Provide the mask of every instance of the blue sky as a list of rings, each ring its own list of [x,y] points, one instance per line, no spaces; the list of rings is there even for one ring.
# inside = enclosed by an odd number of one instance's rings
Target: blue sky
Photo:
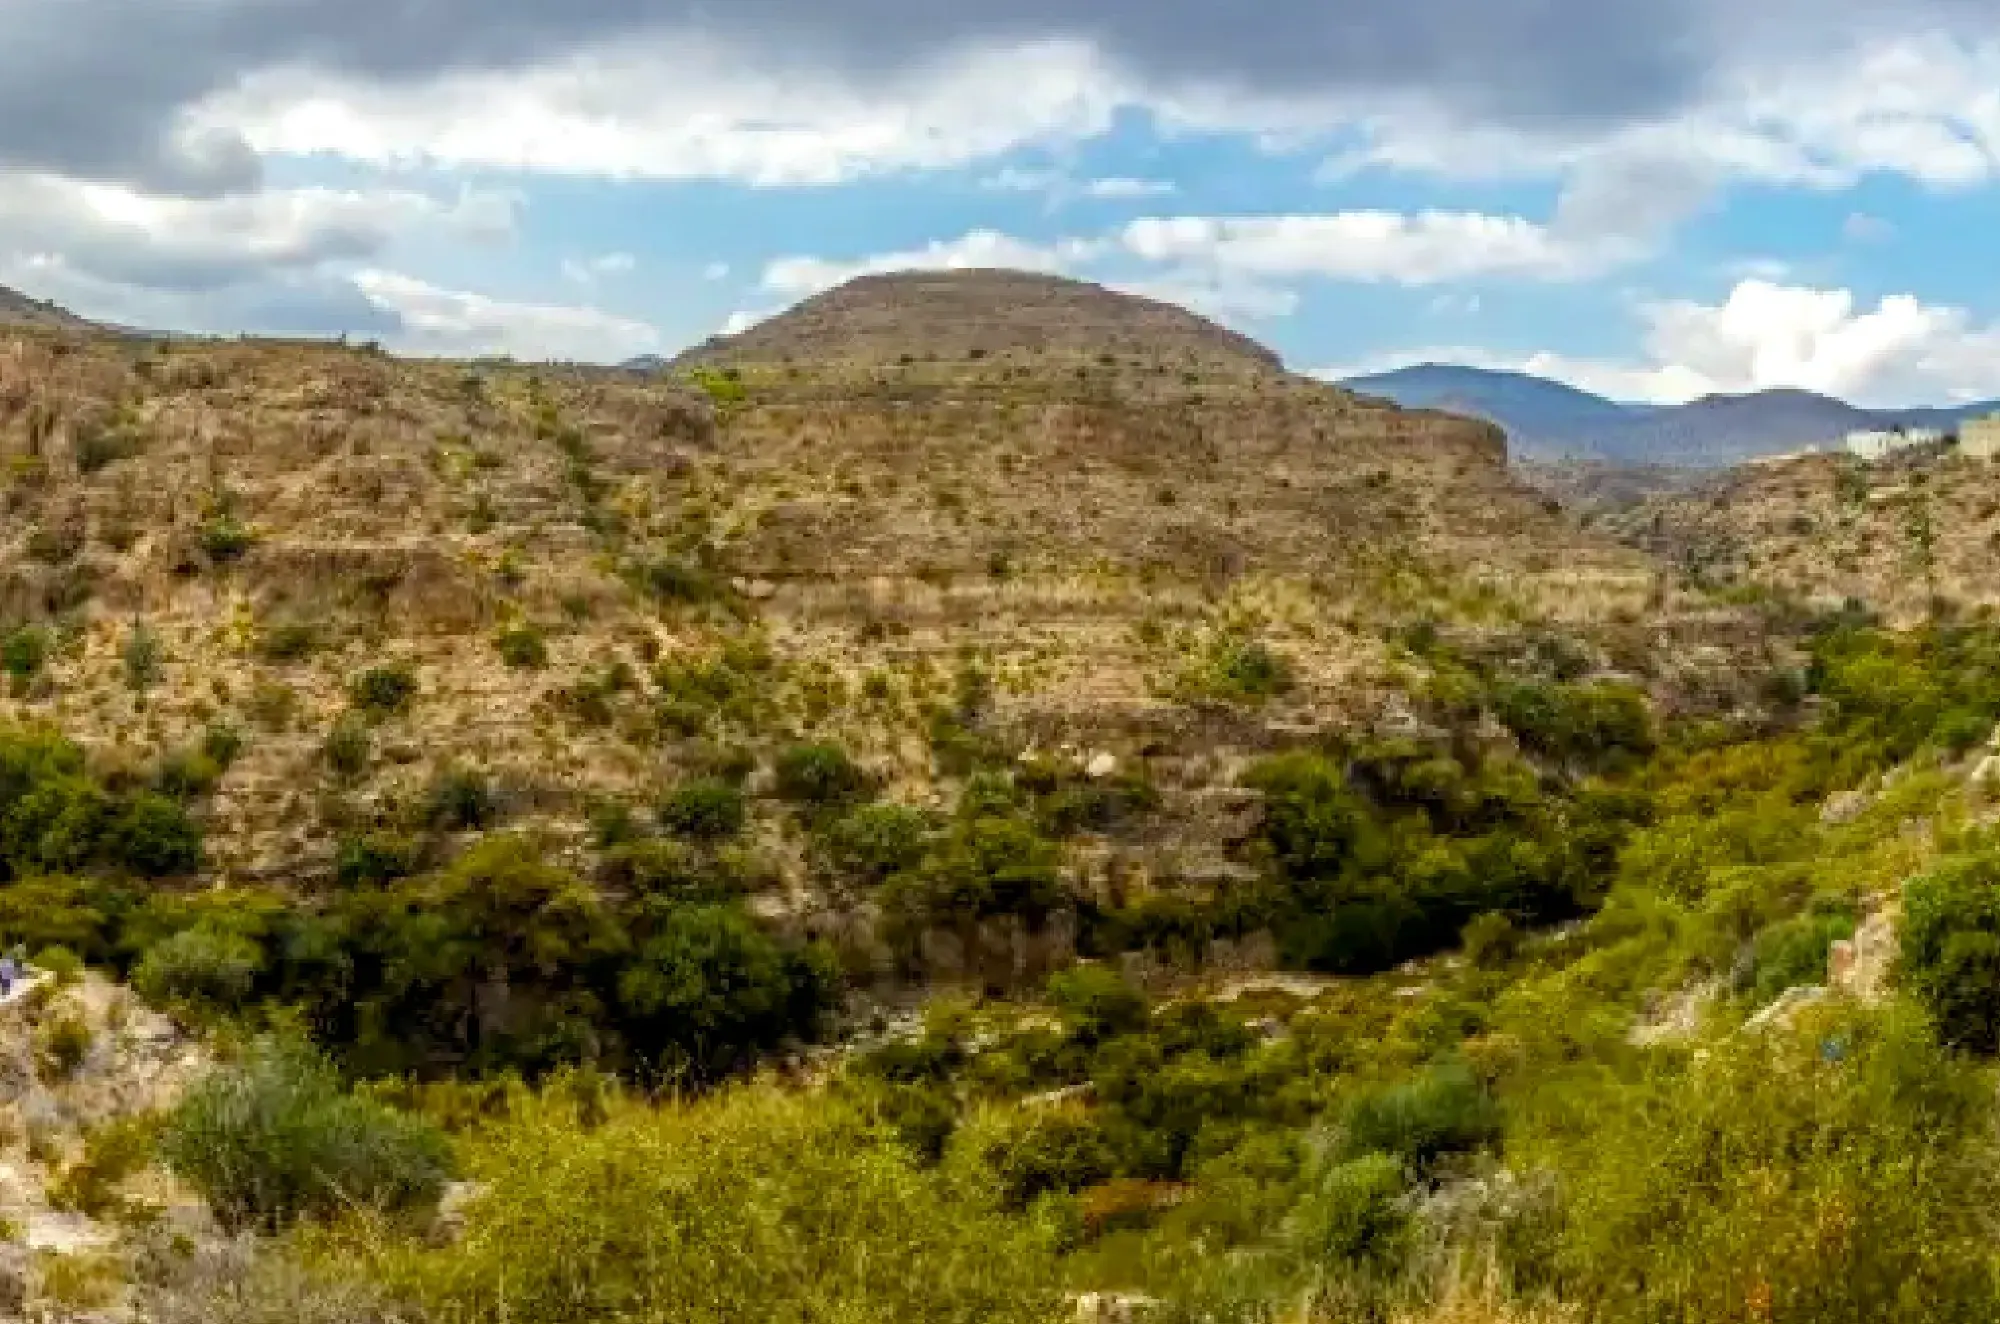
[[[674,350],[869,270],[1003,264],[1061,272],[1185,302],[1273,345],[1296,369],[1334,374],[1439,359],[1537,371],[1621,397],[1666,400],[1770,386],[1808,386],[1876,404],[2000,397],[2000,15],[1971,0],[1724,3],[1720,0],[1352,0],[1273,0],[1253,26],[1220,0],[1019,4],[991,13],[906,0],[742,0],[724,15],[670,0],[580,0],[559,12],[521,0],[270,4],[253,0],[133,8],[129,0],[16,0],[18,40],[0,50],[0,281],[105,320],[197,330],[359,335],[411,352],[614,360]]]

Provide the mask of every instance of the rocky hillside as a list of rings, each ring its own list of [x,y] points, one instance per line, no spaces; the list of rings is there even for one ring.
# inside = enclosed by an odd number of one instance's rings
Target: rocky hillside
[[[1167,376],[1186,370],[1233,374],[1269,374],[1281,368],[1276,355],[1256,342],[1174,305],[1118,293],[1088,282],[1016,271],[975,269],[944,272],[905,272],[861,277],[807,300],[783,314],[733,336],[715,339],[675,360],[682,366],[710,363],[865,367],[880,364],[999,362],[1043,372],[1052,364],[1073,360]]]
[[[1991,572],[1995,548],[2000,546],[2000,468],[1953,455],[1915,454],[1889,463],[1865,465],[1831,454],[1746,467],[1693,491],[1654,497],[1606,519],[1606,527],[1638,546],[1711,582],[1774,589],[1829,606],[1853,598],[1908,624],[1926,615],[1933,598],[1965,608],[2000,605],[2000,587]]]
[[[91,324],[51,302],[36,299],[0,285],[0,328],[13,327],[32,327],[52,329],[84,330],[91,329]]]
[[[1145,833],[1075,863],[1080,886],[1107,870],[1172,887],[1226,877],[1237,768],[1249,754],[1398,717],[1411,672],[1393,643],[1406,628],[1444,626],[1503,641],[1552,631],[1582,639],[1586,666],[1641,674],[1668,699],[1689,670],[1728,677],[1764,645],[1738,613],[1668,592],[1653,560],[1589,531],[1509,474],[1497,432],[1485,424],[1379,404],[1280,371],[1270,356],[1187,313],[1050,278],[967,274],[859,281],[703,354],[675,377],[398,361],[366,350],[292,344],[75,341],[22,332],[0,343],[0,446],[8,519],[0,556],[0,621],[11,718],[54,723],[118,777],[198,788],[210,870],[227,880],[309,887],[332,876],[341,846],[377,829],[541,828],[583,851],[587,825],[618,809],[649,811],[679,781],[722,770],[768,789],[774,753],[790,741],[838,743],[899,801],[944,805],[964,749],[1035,751],[1065,767],[1142,775],[1165,799]],[[796,831],[775,818],[755,835],[750,872],[763,914],[830,923]]]

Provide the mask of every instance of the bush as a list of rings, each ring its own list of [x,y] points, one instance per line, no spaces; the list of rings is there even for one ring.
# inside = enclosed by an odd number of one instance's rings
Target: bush
[[[552,1098],[520,1103],[471,1148],[472,1175],[491,1183],[492,1192],[469,1207],[464,1236],[446,1248],[377,1239],[371,1275],[432,1318],[475,1324],[531,1319],[543,1324],[594,1324],[608,1320],[733,1324],[743,1321],[908,1321],[912,1324],[1044,1324],[1063,1313],[1059,1268],[1034,1228],[997,1211],[975,1174],[953,1165],[925,1170],[898,1144],[878,1137],[846,1107],[755,1086],[693,1104],[652,1107],[614,1098],[596,1119],[583,1120],[574,1105]]]
[[[1116,1152],[1100,1126],[1091,1117],[1053,1109],[1022,1120],[985,1145],[983,1158],[998,1178],[1003,1205],[1019,1211],[1044,1193],[1072,1193],[1115,1175],[1118,1166]]]
[[[1906,886],[1900,940],[1899,968],[1902,980],[1936,1018],[1941,1036],[1948,1044],[1983,1054],[2000,1053],[2000,860],[1988,854],[1952,858]]]
[[[91,1027],[80,1011],[70,1008],[59,1008],[49,1013],[36,1030],[34,1040],[38,1062],[43,1073],[50,1078],[65,1078],[75,1073],[87,1059],[94,1044],[94,1037]]]
[[[1392,1267],[1402,1258],[1412,1230],[1412,1219],[1401,1203],[1406,1188],[1405,1167],[1399,1157],[1373,1152],[1330,1165],[1320,1172],[1293,1215],[1289,1238],[1294,1248],[1316,1262],[1377,1269]]]
[[[224,564],[239,559],[248,551],[255,541],[253,532],[233,515],[221,514],[207,521],[202,528],[201,543],[204,552],[213,563]]]
[[[424,822],[433,829],[443,831],[466,831],[490,827],[499,815],[498,802],[486,778],[477,772],[462,768],[448,768],[437,775],[427,793],[423,810]]]
[[[520,625],[505,630],[496,637],[496,646],[504,662],[512,668],[537,669],[547,665],[549,658],[546,642],[540,630],[530,625]]]
[[[735,836],[743,830],[747,820],[746,798],[739,787],[722,779],[702,778],[678,786],[662,805],[659,812],[660,821],[667,830],[702,840],[720,840]]]
[[[1515,733],[1525,748],[1550,759],[1596,767],[1624,756],[1649,754],[1656,745],[1650,715],[1643,693],[1628,685],[1608,683],[1545,683],[1520,681],[1497,685],[1492,696],[1498,719]]]
[[[618,978],[618,997],[627,1018],[626,1033],[641,1062],[664,1074],[684,1076],[698,1082],[713,1080],[746,1064],[755,1055],[789,1037],[810,1038],[837,995],[837,978],[829,956],[819,949],[789,953],[737,908],[719,905],[674,906]]]
[[[266,1038],[255,1044],[241,1064],[223,1068],[196,1086],[169,1116],[161,1137],[161,1153],[169,1165],[202,1194],[225,1229],[278,1231],[302,1217],[327,1217],[357,1207],[394,1211],[434,1203],[450,1173],[449,1153],[442,1134],[429,1124],[344,1092],[334,1069],[310,1049]]]
[[[1829,952],[1834,941],[1851,938],[1856,927],[1853,915],[1843,908],[1815,908],[1807,913],[1771,926],[1758,934],[1752,948],[1752,994],[1758,1002],[1770,1002],[1791,987],[1821,985],[1827,982]]]
[[[694,562],[672,558],[660,558],[647,563],[637,571],[638,581],[646,592],[661,602],[696,604],[717,600],[726,594],[726,584],[720,575]]]
[[[1421,1171],[1446,1155],[1474,1150],[1498,1140],[1502,1122],[1498,1105],[1470,1070],[1460,1063],[1431,1068],[1413,1081],[1372,1091],[1355,1100],[1346,1114],[1341,1153],[1353,1158],[1372,1153],[1389,1154]]]
[[[202,859],[202,835],[199,827],[179,803],[153,792],[139,792],[116,812],[107,826],[105,847],[110,857],[143,877],[162,878],[193,872]]]
[[[342,887],[378,886],[414,874],[421,865],[422,845],[412,838],[391,832],[375,831],[343,839],[339,845],[335,868],[335,879]]]
[[[1074,1039],[1089,1046],[1144,1028],[1150,1016],[1146,997],[1116,972],[1103,966],[1081,965],[1050,977],[1048,995],[1063,1017],[1066,1028]]]
[[[923,859],[931,833],[930,817],[921,811],[907,806],[886,803],[860,806],[832,823],[820,839],[828,863],[839,873],[866,884],[877,884],[896,874],[916,867]]]
[[[1264,642],[1234,633],[1223,633],[1212,640],[1199,660],[1181,677],[1180,689],[1189,698],[1207,698],[1245,705],[1260,704],[1289,689],[1293,683],[1291,665]]]
[[[781,798],[795,803],[824,807],[849,802],[860,797],[867,788],[867,778],[845,751],[837,745],[819,743],[794,745],[779,753],[775,768],[776,791]]]
[[[83,1154],[67,1168],[49,1190],[49,1203],[56,1209],[78,1213],[100,1221],[117,1217],[129,1206],[117,1188],[149,1163],[154,1151],[154,1137],[149,1117],[115,1119],[91,1131],[86,1139]]]
[[[17,681],[25,682],[33,679],[43,671],[54,646],[54,636],[45,627],[27,626],[10,632],[0,644],[0,668]]]
[[[122,653],[126,682],[129,688],[137,692],[143,692],[160,681],[164,670],[164,649],[157,634],[143,623],[135,623],[127,638]]]
[[[1711,1324],[1750,1319],[1926,1324],[2000,1318],[1991,1247],[1991,1086],[1973,1066],[1942,1054],[1919,1019],[1891,1010],[1884,1019],[1813,1010],[1796,1030],[1722,1039],[1695,1063],[1655,1062],[1640,1082],[1600,1096],[1588,1113],[1591,1123],[1537,1157],[1562,1173],[1563,1206],[1552,1257],[1535,1274],[1553,1278],[1578,1317],[1615,1323],[1669,1320]]]
[[[366,726],[351,716],[344,716],[335,723],[323,746],[323,755],[331,771],[343,778],[356,778],[366,770],[372,753],[372,738]]]
[[[220,764],[198,749],[171,754],[163,761],[158,776],[158,788],[163,794],[175,799],[184,800],[203,796],[212,791],[225,772]]]
[[[1491,969],[1503,967],[1514,959],[1521,946],[1522,936],[1510,917],[1498,912],[1487,912],[1474,919],[1463,931],[1462,939],[1466,959],[1476,968]]]
[[[265,627],[258,640],[258,652],[266,661],[284,663],[300,661],[310,656],[320,644],[320,629],[310,622],[281,622]]]
[[[132,973],[132,986],[143,998],[156,1005],[181,1007],[204,1012],[229,1012],[241,1007],[250,995],[263,965],[263,954],[256,944],[238,935],[198,927],[181,931],[151,947]]]
[[[71,987],[81,980],[85,968],[82,960],[71,948],[61,945],[51,945],[38,949],[30,962],[33,966],[46,972],[57,987]]]
[[[371,668],[355,678],[350,687],[351,700],[357,708],[374,717],[386,717],[404,711],[417,692],[417,680],[413,671],[406,665],[398,664]]]

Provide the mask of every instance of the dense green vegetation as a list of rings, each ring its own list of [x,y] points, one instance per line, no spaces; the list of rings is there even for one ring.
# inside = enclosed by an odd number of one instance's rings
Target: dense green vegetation
[[[128,972],[142,995],[201,1025],[302,1028],[323,1051],[261,1039],[166,1122],[160,1149],[233,1226],[279,1230],[304,1269],[448,1319],[1061,1320],[1070,1290],[1144,1293],[1156,1319],[1221,1322],[1589,1319],[1609,1324],[1989,1320],[2000,1308],[1994,1056],[2000,1053],[2000,834],[1970,770],[2000,717],[2000,628],[1951,622],[1900,635],[1845,618],[1809,634],[1801,666],[1769,677],[1763,709],[1718,720],[1667,717],[1554,644],[1497,656],[1412,638],[1414,731],[1391,739],[1307,739],[1250,763],[1240,780],[1261,807],[1236,850],[1242,881],[1204,895],[1100,896],[1073,885],[1072,843],[1148,828],[1165,804],[1141,763],[1098,775],[1008,748],[986,724],[977,683],[929,716],[953,795],[934,809],[884,799],[881,777],[824,737],[708,752],[638,805],[606,807],[586,856],[505,826],[483,780],[445,768],[405,813],[355,825],[328,886],[305,897],[174,886],[198,855],[192,808],[213,780],[193,759],[111,785],[54,737],[19,733],[0,749],[0,925]],[[1086,962],[992,999],[934,996],[917,1026],[875,1025],[813,1085],[737,1076],[822,1033],[856,969],[848,951],[783,935],[744,905],[774,838],[830,893],[872,906],[898,974],[927,979],[939,934],[976,953],[984,934],[1072,930]],[[662,663],[657,683],[693,741],[758,727],[760,658],[742,653]],[[1835,996],[1750,1024],[1790,989],[1826,982],[1829,949],[1890,898],[1902,900],[1898,989],[1878,1005]],[[1140,951],[1191,976],[1210,939],[1268,934],[1302,985],[1146,990],[1119,959]],[[485,1182],[455,1241],[424,1235],[423,1215],[453,1167]],[[410,691],[357,681],[355,705],[382,721]],[[195,754],[227,765],[222,732]]]

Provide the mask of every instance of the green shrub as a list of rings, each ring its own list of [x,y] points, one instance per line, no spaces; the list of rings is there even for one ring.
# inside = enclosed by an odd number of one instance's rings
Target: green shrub
[[[257,1042],[241,1063],[222,1068],[193,1088],[167,1119],[161,1138],[161,1154],[173,1169],[203,1194],[226,1229],[278,1231],[301,1217],[327,1217],[353,1208],[406,1209],[435,1202],[450,1172],[449,1152],[441,1134],[428,1124],[344,1092],[334,1070],[310,1049],[269,1039]]]
[[[349,778],[359,777],[366,769],[372,754],[372,737],[365,724],[350,714],[336,721],[323,746],[323,755],[329,767],[338,777]]]
[[[671,897],[679,899],[721,899],[736,890],[721,876],[712,859],[679,840],[641,837],[616,843],[605,850],[601,868],[601,879],[611,886],[640,895]]]
[[[1089,1117],[1063,1110],[1051,1110],[1023,1118],[985,1145],[983,1157],[998,1179],[1003,1205],[1019,1211],[1044,1194],[1074,1192],[1115,1175],[1118,1167],[1117,1152],[1096,1121]]]
[[[71,948],[61,945],[52,945],[39,948],[32,957],[31,964],[47,973],[57,987],[72,987],[81,980],[85,968],[82,960]]]
[[[723,599],[727,593],[727,581],[718,573],[691,560],[663,557],[646,562],[635,571],[635,577],[643,590],[657,601],[686,604],[699,604]]]
[[[204,1012],[228,1012],[240,1008],[249,997],[263,965],[263,954],[256,944],[238,935],[197,926],[178,933],[150,947],[132,974],[132,986],[142,997],[157,1005],[182,1007]]]
[[[1853,937],[1855,918],[1844,906],[1820,908],[1768,927],[1757,935],[1752,948],[1752,994],[1758,1002],[1770,1002],[1791,987],[1826,984],[1830,949],[1835,941]]]
[[[1649,753],[1656,746],[1651,717],[1643,694],[1632,686],[1605,682],[1568,684],[1515,681],[1495,686],[1492,696],[1497,718],[1514,732],[1526,749],[1553,760],[1598,766],[1621,758]]]
[[[204,733],[200,751],[220,768],[226,769],[232,765],[242,752],[245,742],[241,733],[231,726],[217,723],[210,725]]]
[[[1497,1103],[1468,1068],[1458,1063],[1430,1068],[1413,1081],[1370,1091],[1355,1100],[1345,1115],[1341,1152],[1351,1158],[1374,1153],[1389,1154],[1419,1170],[1447,1155],[1474,1150],[1498,1140],[1502,1121]]]
[[[142,622],[136,622],[128,634],[122,653],[126,682],[129,688],[137,692],[143,692],[159,682],[163,675],[164,649],[156,633]]]
[[[1216,636],[1197,663],[1182,676],[1181,689],[1191,697],[1216,699],[1232,703],[1251,705],[1262,703],[1289,689],[1293,683],[1291,664],[1262,641],[1231,632]]]
[[[1513,960],[1520,950],[1522,936],[1510,917],[1502,913],[1489,911],[1475,918],[1463,931],[1462,939],[1466,959],[1478,968],[1491,969],[1503,967]]]
[[[775,765],[776,793],[783,799],[800,804],[823,807],[850,802],[862,796],[868,787],[867,777],[841,746],[823,743],[793,745],[780,752]]]
[[[1582,1114],[1571,1100],[1552,1144],[1527,1159],[1560,1172],[1563,1195],[1553,1246],[1517,1269],[1555,1286],[1578,1317],[1618,1324],[1666,1320],[1713,1324],[1749,1319],[1878,1321],[1888,1324],[1992,1319],[1999,1310],[1989,1222],[1991,1086],[1973,1067],[1941,1053],[1918,1018],[1892,1011],[1884,1018],[1813,1011],[1795,1029],[1726,1037],[1693,1062],[1654,1060],[1636,1084],[1596,1095]]]
[[[415,674],[408,665],[394,664],[372,668],[360,674],[350,685],[350,698],[357,708],[373,717],[387,717],[404,711],[416,694],[418,686]]]
[[[709,1082],[745,1065],[758,1053],[790,1037],[810,1038],[835,997],[839,983],[829,954],[817,948],[789,952],[736,907],[697,904],[670,908],[618,977],[618,998],[627,1018],[626,1035],[639,1058],[657,1072]]]
[[[443,1248],[378,1238],[371,1275],[432,1318],[476,1324],[532,1319],[544,1324],[591,1324],[611,1320],[730,1324],[746,1321],[908,1321],[912,1324],[1046,1324],[1064,1313],[1059,1268],[1034,1227],[998,1212],[976,1174],[956,1165],[926,1169],[837,1103],[757,1086],[688,1105],[645,1106],[619,1099],[588,1120],[564,1100],[515,1104],[509,1118],[472,1144],[471,1175],[490,1183],[492,1192],[469,1207],[464,1237]]]
[[[549,656],[545,638],[539,629],[531,625],[518,625],[502,631],[496,638],[496,647],[505,663],[511,667],[527,669],[537,669],[547,666]]]
[[[47,628],[39,626],[26,626],[8,633],[0,644],[0,668],[19,683],[29,681],[41,674],[54,648],[54,636]]]
[[[1936,1017],[1940,1034],[1948,1044],[1984,1054],[2000,1053],[2000,860],[1990,855],[1952,857],[1906,886],[1900,937],[1899,970],[1902,981]]]
[[[489,782],[483,775],[465,768],[451,767],[440,772],[433,780],[427,791],[423,807],[423,818],[426,825],[439,831],[466,831],[490,827],[499,817],[499,805]]]
[[[734,837],[742,831],[747,821],[747,807],[744,794],[738,785],[716,778],[702,778],[687,782],[676,788],[660,807],[659,816],[662,826],[672,832],[697,839],[713,841]]]
[[[204,552],[215,564],[224,564],[239,559],[254,545],[255,537],[251,530],[233,515],[223,513],[209,519],[202,527],[200,541]]]
[[[266,661],[284,663],[300,661],[310,656],[319,647],[321,630],[312,622],[290,621],[275,623],[264,628],[258,638],[258,652]]]
[[[86,1138],[83,1154],[66,1168],[49,1190],[49,1203],[58,1210],[74,1212],[100,1221],[117,1218],[129,1206],[117,1188],[152,1161],[155,1137],[150,1117],[118,1118],[92,1130]]]
[[[73,1075],[87,1059],[95,1041],[93,1031],[81,1012],[73,1008],[60,1008],[47,1014],[34,1031],[34,1044],[40,1069],[48,1078],[59,1079]]]
[[[360,835],[347,837],[340,842],[336,855],[335,878],[342,887],[378,886],[416,873],[421,865],[423,845],[413,838],[392,832],[372,831]]]
[[[224,768],[201,750],[183,750],[169,755],[162,763],[157,780],[161,793],[175,799],[185,800],[202,796],[212,791],[223,775]]]
[[[867,884],[877,884],[894,875],[915,868],[924,857],[932,831],[930,817],[922,811],[903,805],[883,803],[860,806],[834,821],[821,836],[821,845],[829,864],[841,874]]]
[[[94,474],[111,464],[137,455],[144,448],[140,436],[130,422],[114,422],[105,425],[85,428],[75,439],[75,458],[79,472],[86,476]]]
[[[1067,1031],[1079,1042],[1090,1045],[1144,1028],[1149,1018],[1148,1004],[1143,994],[1112,969],[1096,965],[1079,965],[1049,978],[1048,997],[1062,1015]]]
[[[1061,847],[1042,836],[1033,823],[1019,817],[997,813],[976,813],[958,819],[934,841],[920,868],[891,880],[886,902],[911,925],[957,925],[999,916],[1017,916],[1038,925],[1068,901],[1061,874]]]
[[[105,830],[104,850],[111,859],[144,877],[161,878],[190,873],[199,866],[202,856],[202,831],[183,806],[170,798],[150,792],[139,792],[133,796],[111,816]]]
[[[1414,1222],[1402,1203],[1406,1188],[1405,1164],[1398,1156],[1373,1152],[1328,1165],[1317,1174],[1293,1215],[1288,1241],[1313,1261],[1355,1268],[1385,1269],[1399,1263],[1407,1250]]]

